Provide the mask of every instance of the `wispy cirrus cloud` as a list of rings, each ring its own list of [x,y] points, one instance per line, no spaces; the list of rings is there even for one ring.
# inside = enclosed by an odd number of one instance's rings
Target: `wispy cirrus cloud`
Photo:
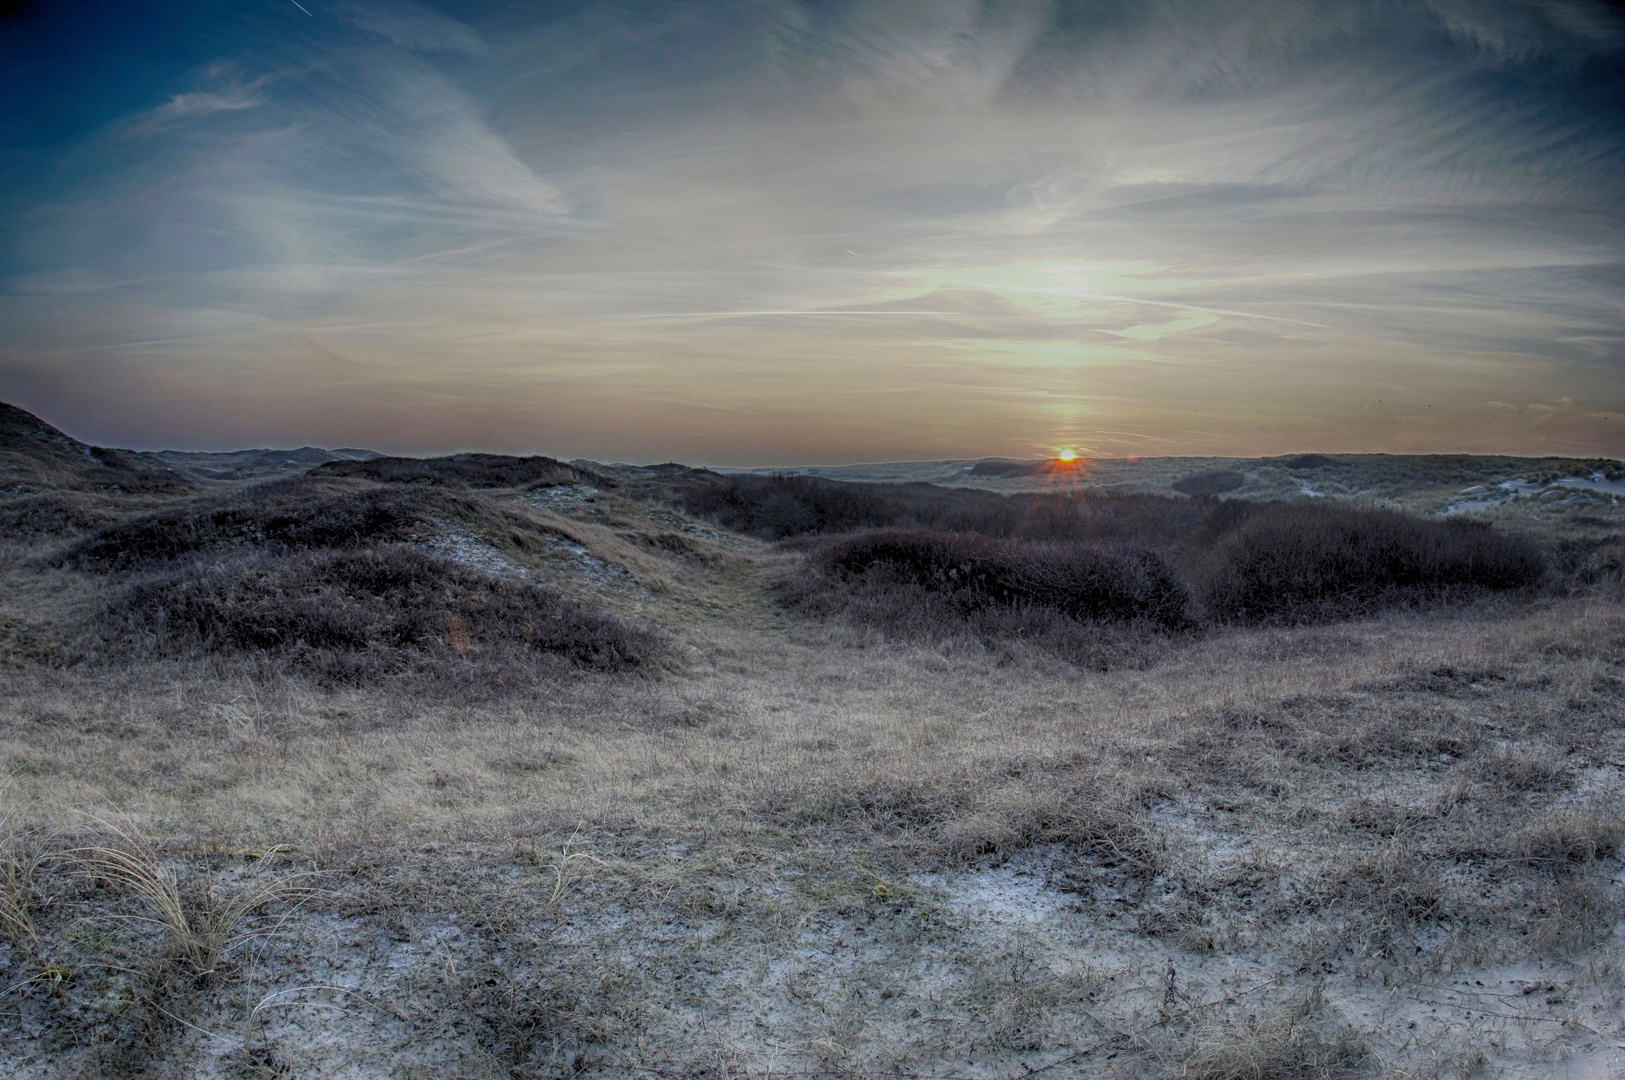
[[[1487,400],[1624,402],[1625,21],[1600,0],[1148,0],[1090,3],[867,0],[840,6],[780,1],[654,6],[599,2],[458,10],[386,2],[246,23],[197,9],[216,64],[189,62],[143,107],[107,117],[111,129],[142,131],[124,150],[88,138],[59,149],[58,181],[12,196],[15,243],[0,301],[0,396],[16,385],[133,443],[184,414],[197,442],[225,438],[172,398],[187,387],[216,414],[306,440],[424,450],[477,445],[599,456],[741,461],[1031,453],[1067,443],[1117,453],[1342,448],[1625,449],[1625,437],[1583,408],[1489,414]],[[1405,400],[1433,403],[1427,430],[1413,433]]]
[[[399,48],[432,52],[453,51],[477,56],[486,52],[487,46],[480,34],[471,26],[425,6],[405,0],[394,0],[384,3],[365,3],[351,0],[336,6],[338,14],[357,26],[385,37]]]
[[[149,136],[180,123],[220,113],[237,113],[264,105],[267,100],[265,88],[272,78],[269,74],[246,82],[233,66],[225,63],[216,63],[208,66],[202,74],[199,88],[172,95],[166,103],[133,118],[123,129],[127,136]]]

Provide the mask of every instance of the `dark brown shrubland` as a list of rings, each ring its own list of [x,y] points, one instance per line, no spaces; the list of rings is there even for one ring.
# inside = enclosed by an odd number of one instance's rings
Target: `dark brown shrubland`
[[[1547,577],[1547,563],[1537,543],[1474,523],[1427,521],[1395,513],[1302,503],[1232,503],[1208,505],[1179,542],[1158,548],[1127,540],[1059,541],[926,530],[880,529],[793,544],[805,551],[803,567],[780,585],[781,601],[802,614],[914,637],[968,636],[992,646],[1018,641],[1089,666],[1148,663],[1172,643],[1163,635],[1230,623],[1303,625],[1367,616],[1382,610],[1463,602],[1499,594],[1532,593]]]
[[[431,527],[437,516],[476,520],[494,517],[493,509],[470,496],[424,489],[381,487],[300,478],[263,484],[219,497],[128,519],[102,528],[53,554],[54,565],[102,571],[126,569],[203,552],[253,550],[275,553],[322,547],[347,547],[404,541]]]
[[[701,471],[685,470],[623,480],[626,489],[667,500],[686,512],[729,529],[766,539],[832,534],[871,528],[899,528],[1054,541],[1132,540],[1154,545],[1170,543],[1198,527],[1208,508],[1207,501],[1144,495],[1115,495],[1069,489],[1049,494],[1002,494],[970,488],[946,488],[923,484],[855,484],[797,475],[723,476]]]
[[[584,483],[602,487],[612,486],[611,482],[597,473],[546,457],[534,456],[522,458],[496,454],[467,453],[448,457],[429,459],[382,457],[363,460],[326,462],[312,471],[313,477],[353,477],[391,484],[399,483],[489,489],[513,489],[552,484]]]
[[[138,574],[122,583],[88,629],[86,657],[103,663],[135,660],[135,656],[181,657],[214,654],[269,654],[290,667],[328,680],[366,683],[419,670],[462,685],[510,685],[526,675],[536,678],[536,658],[554,657],[584,667],[618,672],[655,664],[665,651],[664,634],[601,612],[594,612],[532,582],[504,580],[401,543],[363,549],[191,560]]]
[[[1211,548],[1191,560],[1191,571],[1210,616],[1222,621],[1307,623],[1362,616],[1379,609],[1534,588],[1546,574],[1546,561],[1535,541],[1498,532],[1484,523],[1463,520],[1431,521],[1391,512],[1309,502],[1261,504],[1227,504],[1222,517],[1235,520],[1205,526],[1214,537]]]
[[[79,628],[62,635],[55,651],[60,663],[136,666],[152,659],[240,658],[333,683],[371,684],[408,676],[425,692],[485,695],[549,679],[563,665],[613,672],[650,667],[666,655],[666,637],[651,626],[598,610],[524,577],[500,577],[420,546],[450,529],[519,556],[553,549],[566,538],[523,511],[468,490],[295,478],[112,522],[51,554],[51,566],[101,576],[97,601],[80,604]]]

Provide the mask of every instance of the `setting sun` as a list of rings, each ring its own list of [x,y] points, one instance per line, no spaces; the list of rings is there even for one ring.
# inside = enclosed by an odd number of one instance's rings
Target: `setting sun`
[[[1065,462],[1070,462],[1076,459],[1075,451],[1071,449],[1062,449],[1057,456],[1059,460]]]

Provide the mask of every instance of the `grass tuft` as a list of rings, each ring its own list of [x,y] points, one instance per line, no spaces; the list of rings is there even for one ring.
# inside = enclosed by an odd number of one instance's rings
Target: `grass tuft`
[[[1357,1035],[1347,1027],[1328,1030],[1314,1020],[1309,999],[1271,1014],[1218,1021],[1198,1031],[1191,1051],[1179,1068],[1164,1075],[1188,1080],[1351,1080],[1371,1074],[1371,1056]]]
[[[39,934],[32,913],[36,898],[34,877],[42,862],[42,856],[20,814],[8,805],[0,815],[0,934],[15,945],[37,942]],[[0,796],[6,795],[10,785],[9,781],[0,787]]]
[[[1545,868],[1555,873],[1571,872],[1618,853],[1625,838],[1625,816],[1615,809],[1595,806],[1556,810],[1508,837],[1506,846],[1509,853],[1533,866]]]
[[[84,873],[105,879],[123,888],[140,902],[146,913],[131,918],[163,929],[175,956],[187,965],[192,976],[202,981],[211,977],[234,952],[262,935],[240,929],[249,914],[296,891],[296,878],[283,877],[260,881],[235,891],[224,891],[211,881],[184,887],[181,878],[132,827],[98,819],[96,823],[108,836],[105,842],[71,849],[66,853]]]

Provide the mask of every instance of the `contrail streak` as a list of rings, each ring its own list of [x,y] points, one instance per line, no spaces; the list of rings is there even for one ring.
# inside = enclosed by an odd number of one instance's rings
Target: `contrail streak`
[[[753,310],[749,311],[727,311],[651,314],[613,315],[600,317],[616,319],[647,319],[770,316],[882,315],[933,316],[951,316],[963,313],[935,310]]]
[[[990,290],[999,289],[1006,291],[1042,294],[1155,306],[1267,321],[1288,323],[1326,329],[1324,325],[1303,320],[1225,309],[1215,308],[1181,302],[1156,300],[1131,296],[1088,292],[1061,287],[1053,288],[1029,288],[987,284],[979,286]]]
[[[313,17],[311,13],[295,0],[290,0],[292,3],[308,16]]]

